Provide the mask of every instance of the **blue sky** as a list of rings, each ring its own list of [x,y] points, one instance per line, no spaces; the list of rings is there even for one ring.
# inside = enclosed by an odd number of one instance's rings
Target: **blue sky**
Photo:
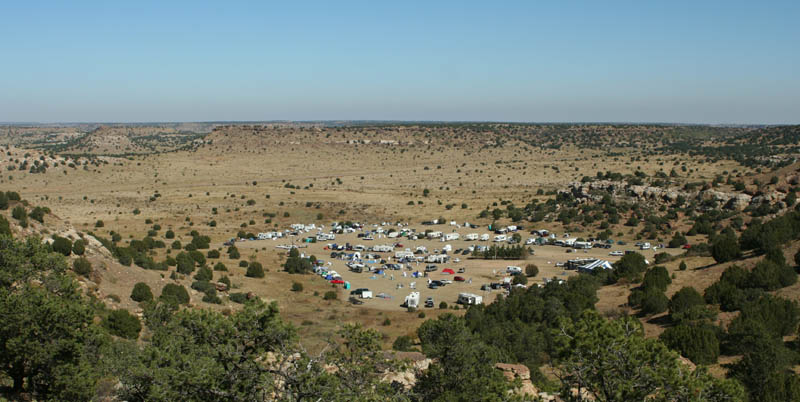
[[[697,123],[800,123],[800,1],[552,1],[489,2],[485,1],[242,2],[194,1],[155,2],[81,1],[46,2],[26,1],[0,3],[0,121],[74,122],[89,121],[348,120],[353,119],[398,120],[686,122]]]

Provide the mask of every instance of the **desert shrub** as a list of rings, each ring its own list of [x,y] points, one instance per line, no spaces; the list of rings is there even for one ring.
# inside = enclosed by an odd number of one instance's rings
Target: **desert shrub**
[[[661,264],[669,261],[673,258],[672,257],[669,253],[663,252],[655,254],[654,259],[655,263],[657,264]]]
[[[24,207],[20,205],[17,205],[12,211],[12,217],[19,221],[28,219],[27,218],[27,216],[26,211]]]
[[[73,271],[79,275],[84,276],[88,276],[92,271],[92,266],[90,262],[85,258],[81,257],[73,261]]]
[[[234,302],[240,304],[244,304],[247,300],[247,293],[236,292],[229,295],[229,299]]]
[[[228,253],[230,259],[234,259],[235,260],[240,258],[240,254],[238,250],[239,249],[234,246],[230,246],[228,249],[227,253]]]
[[[212,259],[216,259],[220,258],[220,252],[217,250],[209,250],[207,253],[207,258]]]
[[[72,253],[73,253],[80,256],[84,255],[85,251],[86,241],[82,239],[77,239],[73,244],[72,249]]]
[[[175,236],[175,234],[173,230],[167,230],[165,233],[165,238],[168,239],[173,239]]]
[[[679,265],[679,270],[681,271],[685,271],[687,268],[686,262],[682,261],[681,262]]]
[[[171,248],[174,250],[178,250],[182,249],[182,243],[178,240],[176,240],[171,243]]]
[[[514,275],[512,281],[512,285],[519,285],[517,284],[526,285],[528,282],[528,278],[524,275],[519,274],[521,275]]]
[[[6,235],[11,236],[12,234],[10,226],[10,222],[5,218],[5,216],[0,215],[0,235]],[[0,192],[1,195],[3,193],[1,192]]]
[[[137,302],[148,302],[153,300],[153,296],[150,286],[143,282],[137,282],[134,286],[130,296],[131,299]]]
[[[7,210],[9,206],[9,200],[5,192],[0,191],[0,210]]]
[[[245,260],[241,260],[238,265],[240,266],[238,267],[248,267],[249,263]]]
[[[672,281],[666,268],[662,266],[656,266],[647,271],[642,282],[642,288],[647,289],[653,288],[664,292]]]
[[[44,216],[49,210],[38,206],[33,208],[33,210],[29,213],[29,217],[41,223],[44,223]]]
[[[263,278],[265,275],[264,270],[262,265],[258,262],[253,261],[249,265],[245,276],[255,278]]]
[[[297,282],[293,282],[292,285],[291,290],[295,292],[298,292],[303,290],[303,286],[301,283]]]
[[[138,317],[123,309],[118,309],[110,312],[103,322],[103,326],[112,334],[127,339],[137,339],[142,328],[141,323]]]
[[[538,267],[534,264],[527,264],[525,268],[525,272],[526,276],[530,277],[534,277],[538,275],[539,271]]]
[[[669,299],[664,294],[664,293],[656,289],[648,289],[643,292],[641,303],[641,311],[645,314],[658,314],[667,310],[669,303]]]
[[[785,266],[781,266],[769,260],[766,259],[759,262],[750,273],[749,278],[749,286],[763,289],[769,291],[775,290],[792,285],[797,281],[797,274],[792,267]]]
[[[53,251],[57,252],[66,256],[71,255],[72,251],[72,242],[68,239],[63,237],[57,236],[53,236],[53,240],[52,247]]]
[[[194,277],[195,280],[200,281],[211,281],[213,278],[213,274],[211,270],[211,269],[206,266],[201,266],[198,270],[197,274]]]
[[[741,253],[738,241],[734,234],[729,233],[727,234],[722,234],[715,237],[711,246],[711,254],[717,263],[722,263],[733,260],[740,257]]]
[[[669,241],[668,246],[670,248],[677,248],[687,244],[687,240],[683,234],[679,232],[676,232],[673,236],[671,240]]]
[[[176,257],[177,265],[177,269],[176,267],[177,272],[182,274],[187,275],[191,274],[195,269],[195,262],[187,253],[181,252]]]
[[[160,297],[160,300],[170,304],[189,304],[190,298],[188,292],[184,286],[170,283],[171,284],[166,284],[162,290]]]
[[[189,255],[198,265],[202,265],[206,263],[206,259],[202,252],[195,250],[193,251],[189,251]]]
[[[446,309],[448,308],[448,304],[444,301],[443,301],[439,303],[439,309]]]
[[[336,300],[338,297],[337,292],[333,291],[326,291],[323,297],[324,300]]]
[[[614,281],[624,279],[631,283],[637,283],[641,281],[642,274],[647,270],[647,264],[643,255],[634,252],[634,253],[625,254],[621,259],[614,263],[614,268],[612,276]]]
[[[104,226],[104,222],[101,220],[97,220],[95,223],[95,228],[103,228]]]
[[[404,352],[413,350],[413,341],[411,337],[406,335],[398,336],[394,342],[393,341],[392,349],[396,351],[404,351]]]
[[[683,356],[689,359],[696,364],[712,364],[716,363],[720,353],[720,343],[715,328],[708,324],[691,325],[687,324],[680,324],[673,327],[667,328],[659,337],[669,348],[677,351]]]
[[[696,306],[705,306],[705,301],[702,295],[693,287],[683,287],[670,298],[669,305],[669,309],[670,315],[674,315],[686,312],[687,311]]]
[[[213,267],[213,270],[216,271],[228,271],[227,267],[221,262],[217,262]]]
[[[382,323],[383,326],[391,326],[391,320],[387,317]]]

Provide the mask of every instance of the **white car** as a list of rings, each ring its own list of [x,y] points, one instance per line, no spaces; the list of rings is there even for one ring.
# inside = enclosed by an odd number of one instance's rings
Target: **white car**
[[[608,254],[611,256],[623,256],[624,254],[624,252],[622,251],[612,251]]]

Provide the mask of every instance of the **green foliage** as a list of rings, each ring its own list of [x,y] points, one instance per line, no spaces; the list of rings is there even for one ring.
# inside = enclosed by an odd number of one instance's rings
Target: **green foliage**
[[[0,236],[11,236],[12,234],[9,221],[2,215],[0,215]],[[1,191],[0,194],[4,194]]]
[[[614,263],[614,269],[612,275],[613,283],[623,279],[630,283],[639,283],[642,279],[642,274],[646,271],[647,267],[644,256],[636,252],[625,254],[621,259]]]
[[[734,381],[716,379],[703,369],[689,370],[678,360],[678,356],[657,339],[645,339],[641,325],[636,318],[630,316],[609,321],[594,311],[586,311],[577,321],[561,318],[559,327],[553,330],[552,335],[562,369],[562,395],[568,395],[573,387],[584,390],[600,401],[669,400],[740,401],[745,399],[743,388]]]
[[[658,338],[669,348],[677,351],[683,356],[689,359],[696,364],[715,364],[720,354],[720,344],[717,335],[717,331],[713,326],[706,324],[700,324],[696,325],[683,323],[676,326],[667,328]]]
[[[496,349],[487,345],[474,337],[466,325],[464,319],[448,313],[440,316],[434,320],[426,320],[417,330],[423,353],[434,361],[429,368],[419,376],[413,390],[423,400],[456,401],[460,400],[481,401],[501,401],[510,388],[510,384],[499,371],[493,368],[493,364],[499,360],[500,354]]]
[[[65,256],[71,255],[72,251],[72,243],[69,239],[62,237],[54,235],[53,240],[52,247],[53,251],[63,254]]]
[[[174,231],[170,229],[165,232],[165,238],[168,239],[172,239],[176,236],[175,235]]]
[[[740,381],[748,390],[750,399],[754,401],[793,401],[800,400],[800,386],[797,375],[788,370],[792,363],[788,352],[781,341],[773,338],[754,335],[744,349],[742,359],[731,365],[727,375]]]
[[[309,258],[301,258],[299,252],[295,247],[289,253],[286,261],[283,266],[285,271],[291,274],[303,274],[310,273],[313,267],[312,262]]]
[[[234,302],[240,304],[244,304],[247,300],[247,294],[245,293],[239,292],[229,293],[229,299]]]
[[[669,249],[670,248],[678,248],[688,243],[687,239],[686,238],[682,233],[678,232],[676,232],[671,239],[668,244]]]
[[[754,268],[749,276],[750,284],[749,286],[763,289],[769,291],[780,289],[780,288],[793,285],[797,280],[797,274],[792,267],[785,266],[781,266],[769,260],[766,259],[759,262]]]
[[[392,349],[396,351],[413,351],[413,341],[411,337],[407,335],[402,335],[397,337],[395,341],[393,342]]]
[[[103,322],[103,326],[112,334],[127,339],[137,339],[142,328],[141,323],[138,317],[123,309],[118,309],[110,312]]]
[[[182,274],[187,275],[191,274],[195,269],[195,261],[189,254],[185,252],[181,252],[175,257],[177,262],[177,269],[176,267],[177,272]]]
[[[715,237],[711,246],[711,254],[717,263],[722,263],[733,260],[740,257],[741,253],[738,241],[733,233],[726,234],[722,234]]]
[[[512,285],[519,285],[517,284],[525,285],[529,282],[527,276],[520,274],[517,275],[514,275],[512,281]]]
[[[153,300],[153,294],[150,287],[146,283],[142,282],[137,282],[134,286],[131,293],[130,298],[137,302],[148,302]]]
[[[324,300],[335,300],[339,297],[338,296],[337,292],[333,291],[326,291],[323,297]]]
[[[219,262],[215,264],[213,268],[214,271],[228,271],[227,267],[221,262]]]
[[[525,268],[525,275],[529,277],[534,277],[538,275],[539,271],[538,267],[534,264],[527,264]]]
[[[482,252],[474,251],[473,256],[485,259],[495,259],[516,260],[525,259],[527,255],[527,249],[521,244],[520,245],[502,246],[498,246],[494,245],[490,246],[488,250]]]
[[[687,269],[687,265],[686,265],[685,261],[681,261],[681,263],[679,265],[679,270],[681,271],[685,271]]]
[[[190,300],[189,294],[184,286],[176,284],[170,283],[164,286],[161,293],[159,300],[160,300],[168,304],[176,305],[183,304],[188,304]]]
[[[648,289],[643,292],[641,303],[641,311],[645,314],[658,314],[667,310],[669,303],[669,299],[664,295],[663,291],[659,291],[658,289]]]
[[[92,264],[85,258],[81,257],[73,261],[73,271],[77,274],[83,276],[88,276],[92,271]]]
[[[194,277],[195,280],[200,281],[210,281],[213,279],[213,275],[212,270],[205,266],[201,266],[203,267],[200,267],[197,273]]]
[[[299,292],[303,290],[303,286],[301,283],[297,282],[293,282],[291,288],[292,291],[295,292]]]
[[[0,210],[7,210],[9,207],[9,200],[5,192],[0,191]]]
[[[227,251],[228,254],[230,259],[237,260],[240,258],[240,254],[238,250],[239,249],[234,246],[230,246]]]
[[[705,306],[705,300],[694,287],[683,287],[670,298],[669,305],[669,310],[671,317],[685,313],[693,308],[697,306]]]
[[[73,243],[72,248],[72,253],[76,255],[80,256],[84,255],[85,251],[86,241],[82,239],[78,239]]]
[[[212,259],[216,259],[220,258],[220,252],[217,250],[209,250],[207,253],[207,258]]]
[[[666,291],[668,285],[672,283],[670,276],[666,268],[662,266],[655,266],[647,271],[642,282],[641,288],[645,289],[649,289],[651,288],[660,290],[662,292]]]
[[[262,265],[258,262],[252,261],[249,265],[245,276],[253,278],[263,278],[265,275],[264,270]]]

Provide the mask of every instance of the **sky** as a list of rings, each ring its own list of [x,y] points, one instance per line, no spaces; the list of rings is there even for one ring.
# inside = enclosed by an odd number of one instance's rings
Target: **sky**
[[[475,1],[197,1],[25,1],[0,2],[0,122],[128,122],[313,120],[517,121],[524,122],[642,122],[748,124],[800,124],[800,1]]]

